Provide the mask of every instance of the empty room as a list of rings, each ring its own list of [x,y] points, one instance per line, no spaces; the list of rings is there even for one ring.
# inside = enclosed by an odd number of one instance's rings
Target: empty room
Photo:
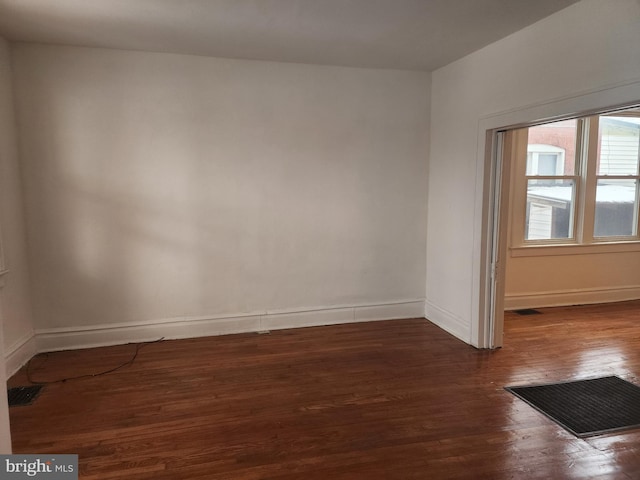
[[[640,476],[640,214],[640,1],[634,0],[283,0],[0,0],[0,381],[8,390],[0,399],[0,477],[49,478],[160,479],[632,479]]]

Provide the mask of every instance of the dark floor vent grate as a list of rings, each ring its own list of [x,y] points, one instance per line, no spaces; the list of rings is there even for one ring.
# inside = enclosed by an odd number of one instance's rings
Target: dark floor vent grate
[[[534,309],[518,309],[520,310],[516,310],[513,312],[519,315],[531,315],[540,314],[542,313],[538,310]]]
[[[20,406],[29,405],[36,399],[42,389],[43,385],[35,385],[31,386],[25,386],[12,388],[8,390],[8,398],[10,407],[16,406]]]
[[[640,427],[640,387],[615,376],[551,384],[505,387],[509,391],[578,437],[585,437],[627,429]]]

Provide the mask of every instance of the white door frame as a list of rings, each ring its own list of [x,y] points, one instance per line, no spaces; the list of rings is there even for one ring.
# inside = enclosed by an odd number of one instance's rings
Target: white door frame
[[[4,391],[0,395],[0,454],[11,454],[12,450],[10,430],[8,401],[6,393],[6,363],[4,349],[3,320],[1,298],[0,299],[0,386]]]
[[[6,394],[6,369],[3,344],[0,342],[0,387],[4,389],[4,391],[0,396],[0,454],[11,454],[11,439],[9,419],[9,415],[8,402]],[[4,340],[0,334],[0,341]]]
[[[506,225],[508,202],[508,161],[503,161],[500,131],[526,127],[533,124],[602,113],[613,109],[637,106],[640,102],[640,80],[601,88],[516,109],[479,118],[476,171],[476,206],[474,232],[473,279],[472,301],[477,307],[472,319],[471,342],[479,348],[496,348],[502,346],[503,316],[505,259],[507,254]]]
[[[0,454],[11,454],[12,452],[10,429],[8,400],[6,393],[7,389],[6,364],[6,360],[4,346],[4,332],[2,287],[4,286],[6,270],[3,251],[1,229],[0,230],[0,388],[4,389],[0,394]]]

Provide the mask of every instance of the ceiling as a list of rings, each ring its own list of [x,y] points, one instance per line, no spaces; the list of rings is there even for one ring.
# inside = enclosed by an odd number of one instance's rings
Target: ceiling
[[[432,71],[512,33],[578,1],[576,0],[0,0],[0,35],[12,41],[19,41],[165,52],[234,58],[348,66]]]

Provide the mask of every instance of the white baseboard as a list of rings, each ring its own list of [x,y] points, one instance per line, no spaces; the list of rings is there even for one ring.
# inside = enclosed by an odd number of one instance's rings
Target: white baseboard
[[[160,320],[134,324],[118,324],[71,328],[56,328],[36,331],[37,352],[59,351],[155,340],[160,338],[171,339],[189,338],[292,328],[404,318],[422,318],[424,314],[424,299],[375,304],[329,307],[255,313],[228,316],[190,317]]]
[[[424,300],[411,300],[392,303],[361,305],[307,310],[301,311],[269,312],[262,317],[262,330],[270,330],[351,323],[385,320],[408,318],[423,318],[424,312]]]
[[[247,316],[187,319],[163,320],[141,324],[97,325],[99,326],[36,330],[36,336],[38,352],[46,352],[78,349],[129,343],[153,341],[161,338],[170,339],[176,339],[241,333],[260,330],[260,316]]]
[[[530,308],[535,308],[576,305],[588,304],[607,303],[640,299],[640,286],[632,286],[628,287],[619,287],[586,289],[544,292],[539,292],[517,295],[519,294],[506,295],[504,305],[505,310],[512,310]]]
[[[354,309],[354,321],[361,322],[407,318],[424,318],[424,298],[418,301],[380,305],[359,306]]]
[[[37,353],[37,348],[35,336],[34,332],[31,332],[21,338],[8,348],[5,354],[5,365],[7,378],[11,377]]]
[[[471,331],[470,330],[470,325],[461,318],[450,312],[435,305],[427,300],[425,303],[425,309],[424,314],[426,319],[433,323],[447,332],[468,344],[470,344]]]

